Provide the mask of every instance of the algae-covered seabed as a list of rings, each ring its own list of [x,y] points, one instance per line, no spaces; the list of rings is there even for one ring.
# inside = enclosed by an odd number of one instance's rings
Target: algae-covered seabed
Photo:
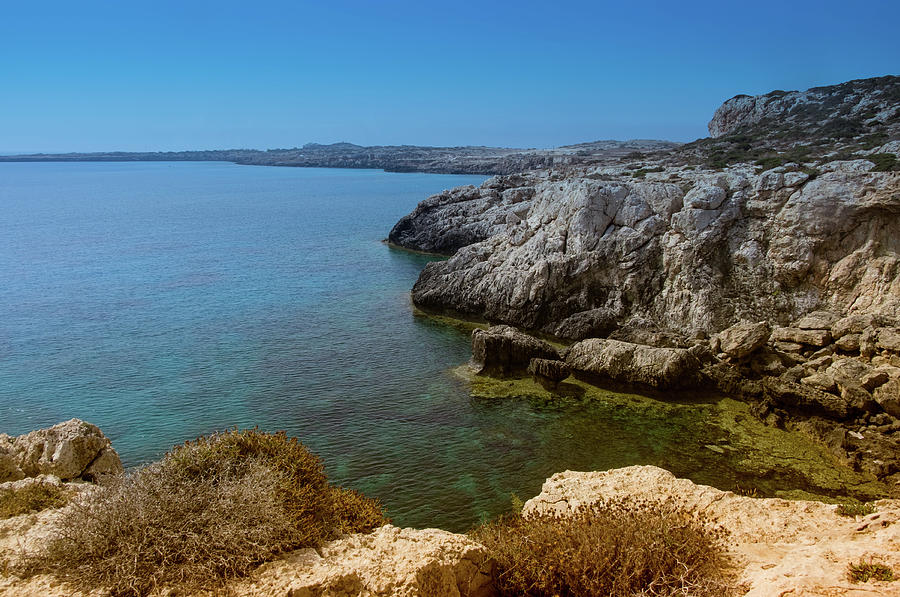
[[[543,434],[547,441],[547,448],[559,452],[572,470],[605,470],[631,464],[652,464],[668,469],[678,476],[726,490],[746,491],[759,496],[830,501],[870,500],[886,496],[886,487],[870,474],[857,472],[842,463],[821,444],[800,432],[779,429],[766,425],[751,414],[747,404],[727,397],[708,397],[693,399],[683,396],[671,401],[634,394],[608,391],[570,377],[553,393],[529,378],[497,379],[475,375],[465,364],[453,371],[469,385],[473,399],[488,403],[523,399],[538,409],[584,409],[590,416],[550,419]]]

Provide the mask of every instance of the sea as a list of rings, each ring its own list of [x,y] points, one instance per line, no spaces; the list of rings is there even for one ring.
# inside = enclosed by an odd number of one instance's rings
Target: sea
[[[752,426],[749,441],[731,427],[749,422],[739,405],[671,404],[647,397],[607,395],[605,399],[549,401],[526,395],[500,399],[474,396],[469,383],[453,372],[471,356],[467,330],[414,312],[409,293],[420,271],[433,257],[393,248],[383,242],[393,224],[427,196],[455,186],[481,183],[486,177],[355,170],[244,166],[218,162],[129,162],[123,163],[0,163],[0,433],[19,434],[76,417],[100,426],[130,469],[151,461],[185,440],[233,427],[287,432],[322,457],[331,482],[380,498],[395,525],[460,530],[509,510],[514,499],[537,495],[546,477],[563,470],[601,470],[635,464],[655,464],[725,489],[758,486],[769,492],[815,483],[820,493],[835,493],[847,479],[821,481],[764,459],[778,454]],[[789,442],[784,446],[786,462],[802,451]]]

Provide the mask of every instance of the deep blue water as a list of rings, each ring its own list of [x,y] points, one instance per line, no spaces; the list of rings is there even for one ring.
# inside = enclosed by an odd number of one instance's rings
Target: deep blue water
[[[483,517],[507,510],[513,491],[524,498],[536,494],[546,476],[563,469],[601,469],[650,462],[706,482],[735,479],[723,457],[700,448],[713,428],[696,409],[650,408],[618,401],[549,405],[527,400],[472,399],[466,386],[448,371],[469,358],[468,335],[413,314],[408,292],[428,257],[392,249],[381,243],[393,224],[426,196],[452,186],[480,182],[484,177],[386,173],[378,171],[252,167],[220,163],[115,163],[29,164],[0,163],[0,432],[18,434],[77,416],[101,426],[129,467],[157,458],[174,444],[232,426],[288,431],[324,458],[331,479],[382,499],[396,524],[462,530]]]

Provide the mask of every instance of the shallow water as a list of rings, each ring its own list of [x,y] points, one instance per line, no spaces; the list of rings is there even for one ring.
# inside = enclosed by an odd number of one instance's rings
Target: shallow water
[[[467,333],[413,313],[408,292],[428,257],[389,248],[381,242],[393,224],[429,194],[460,184],[478,184],[484,177],[386,173],[378,171],[250,167],[221,163],[8,164],[0,167],[0,432],[18,434],[77,416],[101,426],[129,466],[155,459],[175,443],[232,426],[288,431],[322,456],[331,479],[382,499],[395,524],[460,530],[509,508],[511,493],[527,498],[537,493],[544,478],[564,469],[604,469],[633,464],[657,464],[693,479],[728,489],[757,487],[767,494],[799,489],[830,495],[873,493],[867,481],[841,469],[815,446],[757,425],[733,400],[673,405],[637,396],[590,392],[578,399],[556,400],[526,381],[505,392],[506,398],[472,396],[469,384],[451,371],[470,356]]]

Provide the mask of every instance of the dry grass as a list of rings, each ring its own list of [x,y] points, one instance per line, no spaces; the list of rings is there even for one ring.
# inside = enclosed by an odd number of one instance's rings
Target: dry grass
[[[61,507],[67,503],[68,495],[65,490],[58,486],[48,483],[33,483],[14,490],[0,490],[0,520],[49,508]]]
[[[219,587],[228,579],[244,575],[258,565],[289,549],[317,545],[344,532],[366,532],[386,522],[378,502],[328,484],[320,460],[293,438],[250,430],[218,434],[177,447],[158,462],[110,482],[106,490],[91,499],[75,503],[45,550],[31,559],[28,571],[57,573],[79,588],[108,587],[114,595],[142,595],[164,586],[190,590]]]
[[[668,504],[617,502],[583,508],[573,515],[563,518],[546,515],[528,517],[512,514],[478,528],[471,534],[492,552],[498,563],[494,583],[502,595],[561,596],[691,595],[696,597],[727,595],[730,590],[727,561],[720,531],[714,531]]]

